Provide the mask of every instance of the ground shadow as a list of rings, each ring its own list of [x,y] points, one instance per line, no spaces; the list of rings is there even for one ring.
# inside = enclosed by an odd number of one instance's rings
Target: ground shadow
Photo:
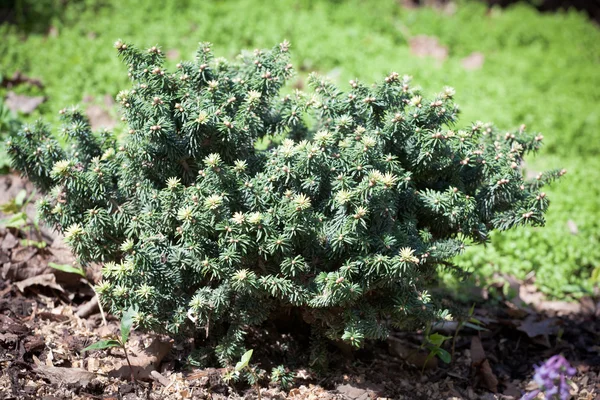
[[[514,4],[519,3],[529,4],[541,12],[555,12],[563,10],[568,10],[573,8],[579,11],[585,11],[591,19],[597,23],[600,23],[600,0],[478,0],[484,2],[491,6],[507,7]],[[450,0],[404,0],[404,3],[411,6],[438,6],[453,2]]]

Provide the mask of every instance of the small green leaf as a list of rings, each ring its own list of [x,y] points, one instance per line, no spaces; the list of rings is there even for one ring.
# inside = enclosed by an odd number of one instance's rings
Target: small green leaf
[[[24,204],[25,206],[32,202],[36,194],[36,190],[33,190],[30,195],[25,201]]]
[[[468,316],[469,314],[470,318],[474,313],[475,307],[475,303],[474,302],[469,310]]]
[[[114,339],[112,340],[102,340],[95,343],[81,350],[81,352],[89,351],[94,350],[100,350],[108,348],[116,347],[120,347],[121,345],[119,341]]]
[[[79,267],[75,267],[67,264],[58,264],[50,262],[48,265],[53,268],[67,273],[72,273],[80,275],[85,278],[86,276],[84,271],[83,268]]]
[[[17,195],[14,200],[16,205],[19,206],[23,206],[24,204],[25,199],[27,195],[27,193],[25,189],[22,189]]]
[[[133,318],[137,312],[132,306],[122,315],[121,324],[121,339],[122,343],[126,343],[130,334],[133,323]]]
[[[437,348],[435,352],[436,354],[444,363],[449,364],[451,361],[451,354],[447,351],[441,348]]]
[[[468,322],[464,324],[465,326],[478,331],[488,331],[488,329],[478,325],[476,325]]]
[[[36,247],[40,249],[46,248],[47,247],[47,243],[43,241],[38,241],[26,239],[21,239],[20,242],[22,246],[27,247]]]
[[[10,228],[20,228],[26,225],[27,223],[27,215],[23,212],[19,212],[7,220],[2,221],[5,227]]]
[[[428,340],[433,344],[437,346],[439,346],[445,342],[443,341],[445,341],[451,338],[452,337],[445,336],[438,333],[434,333],[428,337]]]
[[[237,363],[235,367],[235,371],[238,372],[247,367],[252,356],[253,350],[249,350],[242,356],[240,362]]]
[[[14,199],[10,201],[2,204],[0,204],[0,211],[6,214],[12,214],[16,212],[19,210],[15,203]]]

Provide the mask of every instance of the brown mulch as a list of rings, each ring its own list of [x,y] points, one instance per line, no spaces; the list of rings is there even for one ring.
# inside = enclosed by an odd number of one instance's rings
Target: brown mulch
[[[47,248],[30,247],[21,240],[32,236],[31,231],[0,228],[0,266],[3,270],[0,285],[0,399],[130,399],[257,399],[255,389],[243,384],[227,384],[223,379],[223,369],[198,369],[187,366],[186,358],[192,348],[190,343],[156,335],[134,331],[127,348],[137,382],[131,382],[131,373],[121,349],[81,352],[84,347],[118,332],[119,321],[108,315],[108,325],[103,324],[92,291],[78,279],[48,267],[48,262],[72,263],[73,259],[56,233],[36,236],[36,240],[47,240]],[[396,332],[386,342],[370,343],[363,349],[352,354],[342,351],[333,357],[329,373],[321,376],[312,373],[307,365],[289,365],[296,376],[295,385],[286,392],[263,381],[261,393],[263,399],[506,399],[519,399],[525,391],[536,389],[532,381],[533,366],[561,352],[578,371],[571,384],[573,399],[600,399],[600,300],[589,297],[573,303],[546,300],[535,288],[532,281],[520,281],[512,277],[499,275],[489,287],[477,291],[489,300],[480,299],[473,314],[486,330],[481,331],[465,327],[456,334],[452,364],[445,364],[436,358],[429,359],[421,346],[424,340],[423,332],[410,333]],[[268,348],[274,341],[285,342],[297,351],[306,353],[302,343],[289,335],[251,335],[257,361],[267,360],[272,351]],[[0,177],[0,197],[15,195],[23,187],[30,189],[26,182],[13,177]],[[435,326],[437,333],[452,337],[456,332],[456,322]],[[511,298],[488,294],[493,286],[510,285]],[[452,339],[442,346],[452,353]],[[92,272],[87,279],[93,281],[96,275]]]

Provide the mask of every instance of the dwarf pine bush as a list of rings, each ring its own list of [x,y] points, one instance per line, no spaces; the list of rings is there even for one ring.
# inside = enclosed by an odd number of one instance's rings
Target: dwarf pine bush
[[[202,336],[206,347],[225,365],[243,354],[246,329],[286,312],[310,324],[316,338],[342,339],[357,347],[370,338],[385,338],[391,326],[412,326],[442,315],[426,288],[440,266],[461,272],[449,261],[469,243],[486,241],[489,232],[526,224],[541,225],[549,201],[539,188],[561,175],[561,171],[545,172],[532,181],[524,180],[520,167],[524,154],[539,148],[542,136],[526,133],[524,127],[514,132],[499,132],[490,124],[477,123],[463,130],[451,130],[458,114],[451,87],[427,100],[408,78],[392,73],[373,87],[353,80],[347,93],[314,74],[309,77],[310,93],[295,92],[282,98],[280,91],[293,72],[286,41],[270,51],[243,52],[235,62],[213,57],[210,43],[201,43],[194,61],[180,63],[176,72],[164,70],[162,50],[153,47],[144,52],[120,41],[115,46],[128,67],[133,87],[117,95],[129,132],[121,142],[108,132],[92,133],[87,119],[76,108],[61,110],[68,147],[63,149],[41,122],[25,128],[8,146],[14,165],[48,195],[38,204],[43,218],[62,232],[81,264],[102,263],[102,278],[96,289],[115,314],[131,306],[138,307],[137,323],[144,328]],[[283,138],[280,144],[259,152],[254,143],[265,136]],[[322,346],[315,342],[316,359]]]

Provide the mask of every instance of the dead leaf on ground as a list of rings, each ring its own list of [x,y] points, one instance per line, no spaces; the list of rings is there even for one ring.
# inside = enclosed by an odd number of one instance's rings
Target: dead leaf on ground
[[[83,97],[83,103],[88,103],[86,110],[86,115],[89,120],[92,130],[105,129],[113,129],[117,124],[117,120],[110,114],[110,110],[114,107],[115,103],[113,98],[110,94],[103,95],[103,105],[95,104],[95,97],[88,95]]]
[[[483,64],[484,64],[485,58],[484,54],[480,52],[473,52],[468,56],[462,59],[461,62],[463,66],[466,70],[474,70],[482,68]]]
[[[486,358],[485,352],[483,346],[479,337],[474,335],[471,340],[471,344],[470,349],[471,355],[472,365],[478,365],[482,363]]]
[[[568,228],[570,233],[574,235],[576,235],[579,233],[577,224],[576,223],[576,222],[570,219],[567,222],[567,228]]]
[[[43,274],[15,283],[15,284],[20,291],[24,293],[26,289],[32,286],[43,286],[51,288],[64,293],[64,289],[56,283],[56,276],[53,274]]]
[[[36,314],[38,318],[43,320],[47,320],[57,322],[63,322],[69,320],[69,316],[61,314],[59,314],[48,312],[40,312]]]
[[[112,117],[110,113],[102,107],[97,105],[91,105],[86,108],[86,115],[89,119],[92,130],[105,129],[113,129],[116,125],[116,120]]]
[[[8,262],[3,265],[1,275],[2,279],[9,280],[13,282],[22,281],[41,275],[51,273],[43,257],[37,254],[33,254],[26,248],[19,248],[20,251],[17,255],[17,257],[24,257],[28,255],[32,255],[26,261],[20,262]]]
[[[15,345],[16,345],[19,340],[19,336],[13,333],[7,332],[9,333],[0,333],[0,347],[11,347]]]
[[[41,352],[45,347],[45,341],[43,337],[39,336],[29,336],[23,342],[25,350],[28,352]]]
[[[54,26],[50,26],[47,33],[48,37],[50,37],[55,38],[59,36],[59,32],[58,28]]]
[[[497,393],[498,380],[492,370],[488,359],[484,360],[479,369],[479,373],[486,388],[492,392]]]
[[[518,290],[518,297],[524,304],[528,306],[532,306],[534,309],[538,309],[539,305],[545,300],[545,295],[532,283],[521,283]]]
[[[12,249],[18,245],[19,243],[18,239],[10,232],[7,232],[3,239],[1,240],[0,245],[0,249],[4,251],[7,251]]]
[[[185,376],[185,380],[195,380],[207,377],[211,378],[216,378],[220,379],[227,371],[227,368],[203,368],[205,369],[193,371],[189,374]]]
[[[409,364],[421,369],[424,367],[426,369],[435,369],[438,365],[438,359],[435,357],[428,358],[428,353],[422,350],[418,347],[412,347],[400,339],[390,335],[387,340],[389,353],[402,359]]]
[[[25,179],[15,174],[6,175],[0,176],[0,204],[4,204],[10,201],[15,198],[20,191],[24,189],[29,193],[33,190],[33,185]]]
[[[471,363],[472,368],[481,380],[485,387],[492,392],[497,393],[498,379],[492,370],[479,337],[474,335],[471,340],[471,346],[470,346],[472,365]]]
[[[155,371],[151,371],[151,376],[154,380],[158,382],[165,387],[170,385],[172,381],[161,374],[157,371],[153,370]]]
[[[544,299],[544,295],[533,284],[534,278],[529,279],[527,282],[520,280],[511,275],[502,274],[496,276],[495,279],[501,284],[508,283],[510,288],[510,292],[505,303],[508,308],[508,313],[514,318],[520,319],[525,317],[526,315],[536,313],[532,307],[533,306],[539,303]]]
[[[7,95],[5,102],[8,109],[14,112],[20,112],[26,114],[30,114],[40,105],[47,99],[43,96],[33,96],[20,95],[10,91]]]
[[[33,371],[47,379],[52,383],[58,385],[65,385],[73,387],[81,387],[85,388],[96,376],[96,374],[87,371],[79,368],[69,368],[49,366],[39,363],[34,369]]]
[[[99,305],[97,299],[97,297],[93,297],[91,300],[85,303],[78,307],[76,314],[77,316],[81,318],[85,318],[89,316],[98,312],[99,312]]]
[[[11,252],[11,262],[15,264],[22,263],[27,263],[38,253],[38,249],[34,247],[21,247]]]
[[[547,318],[537,321],[535,316],[532,315],[521,322],[517,329],[527,334],[529,338],[536,340],[539,344],[547,347],[551,347],[549,340],[549,335],[556,335],[559,330],[559,320],[556,318]]]
[[[511,302],[509,301],[505,301],[504,303],[506,307],[506,312],[509,317],[520,320],[521,319],[525,318],[529,313],[529,312],[521,308],[520,308]]]
[[[136,354],[135,349],[128,349],[129,352],[134,354],[129,356],[133,371],[133,375],[138,379],[146,380],[151,378],[151,372],[158,369],[164,357],[170,352],[173,345],[173,341],[159,338],[154,338],[152,342],[147,348]],[[127,362],[124,359],[119,366],[109,373],[109,376],[114,377],[118,377],[126,379],[131,376],[131,371]]]
[[[550,313],[554,315],[593,314],[595,311],[595,306],[591,306],[584,307],[585,298],[577,302],[557,301],[547,300],[545,295],[535,286],[533,278],[525,281],[521,281],[512,276],[504,275],[503,278],[509,283],[512,292],[517,294],[508,300],[509,314],[516,318],[522,318],[529,314],[536,312],[543,312]]]
[[[70,249],[64,241],[64,237],[61,235],[57,235],[49,248],[50,253],[53,255],[51,262],[54,262],[58,264],[71,264],[76,260],[72,253]]]
[[[552,301],[543,301],[535,308],[539,311],[552,312],[557,315],[579,314],[583,312],[582,302]]]
[[[0,332],[13,334],[21,336],[29,333],[30,329],[26,326],[19,322],[19,321],[4,315],[0,315]]]
[[[542,335],[553,335],[557,333],[559,329],[558,323],[559,321],[555,318],[544,319],[537,321],[535,316],[530,316],[520,323],[519,327],[517,329],[527,334],[531,338]]]
[[[409,40],[410,49],[412,54],[419,57],[432,57],[440,61],[444,61],[448,56],[448,48],[442,45],[437,38],[424,35],[420,35],[414,37]]]
[[[506,396],[510,396],[516,399],[521,397],[522,393],[518,386],[513,382],[505,382],[504,384],[505,388],[502,394]]]
[[[348,399],[356,400],[360,399],[361,400],[367,400],[371,398],[368,391],[362,388],[356,387],[350,384],[345,384],[337,386],[336,391],[343,396]]]
[[[180,54],[179,50],[175,49],[171,49],[166,52],[166,58],[170,60],[177,60],[180,58]]]

